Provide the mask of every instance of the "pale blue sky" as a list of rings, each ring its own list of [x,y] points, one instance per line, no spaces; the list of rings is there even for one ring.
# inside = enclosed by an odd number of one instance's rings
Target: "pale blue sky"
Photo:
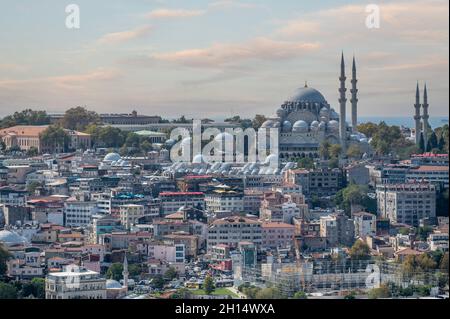
[[[449,93],[448,72],[448,0],[390,1],[371,1],[227,0],[39,0],[7,0],[0,4],[0,116],[28,107],[44,109],[51,112],[61,112],[75,105],[85,105],[99,112],[125,112],[135,109],[142,113],[171,117],[185,114],[192,117],[207,116],[218,118],[238,114],[249,116],[260,113],[270,116],[282,102],[307,80],[311,86],[321,91],[332,106],[337,107],[340,51],[345,50],[349,73],[352,53],[357,56],[360,96],[360,115],[365,116],[406,116],[413,112],[415,81],[428,82],[432,116],[448,116]],[[81,10],[81,30],[70,30],[65,27],[65,6],[71,3],[78,4]],[[365,25],[365,6],[370,3],[379,4],[381,9],[381,28],[369,30]]]

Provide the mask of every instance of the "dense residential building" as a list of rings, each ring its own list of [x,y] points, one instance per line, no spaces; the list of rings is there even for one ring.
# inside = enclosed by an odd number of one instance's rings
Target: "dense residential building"
[[[206,209],[211,212],[224,211],[228,211],[234,213],[240,213],[244,211],[244,193],[239,191],[223,189],[224,190],[214,190],[213,192],[205,194],[205,199]]]
[[[262,228],[262,247],[267,248],[276,248],[280,247],[282,248],[291,247],[294,245],[295,227],[294,225],[280,222],[263,222],[261,226]]]
[[[161,201],[161,215],[167,215],[172,214],[178,211],[182,207],[192,207],[200,209],[205,209],[205,194],[201,192],[166,192],[158,194]]]
[[[141,218],[145,216],[145,207],[142,205],[127,204],[129,205],[126,205],[120,206],[120,220],[122,224],[126,229],[130,229],[132,225],[134,225],[138,223]]]
[[[61,272],[49,273],[46,278],[45,285],[46,299],[106,299],[106,279],[101,276],[98,272],[90,271],[85,268],[74,265],[69,265]]]
[[[355,228],[354,221],[350,219],[343,214],[338,213],[326,216],[320,218],[320,236],[326,238],[327,242],[330,247],[335,247],[339,245],[350,245],[354,242],[355,232]]]
[[[26,190],[14,188],[9,186],[2,186],[4,187],[0,187],[0,205],[2,204],[6,205],[15,206],[24,206],[27,198],[27,194],[28,194]]]
[[[358,212],[351,215],[354,221],[355,225],[355,236],[358,237],[364,238],[367,236],[375,236],[377,232],[377,216],[373,214],[365,212]]]
[[[89,225],[92,221],[93,215],[97,214],[97,202],[83,201],[72,198],[68,200],[64,203],[64,225],[68,227],[85,227]]]
[[[310,196],[332,196],[345,186],[346,180],[345,175],[341,169],[336,169],[318,168],[320,169],[304,170],[289,170],[285,172],[284,179],[285,183],[292,183],[301,185],[304,194]]]
[[[417,227],[422,219],[436,216],[436,189],[433,184],[425,183],[410,183],[406,184],[392,184],[378,185],[376,189],[378,205],[378,213],[380,217],[389,219],[393,223],[400,223]]]
[[[439,250],[444,251],[448,251],[449,249],[449,234],[447,233],[434,233],[430,234],[427,240],[428,243],[431,251],[435,251]]]
[[[414,167],[409,170],[406,174],[406,181],[428,182],[437,185],[441,185],[445,188],[449,188],[449,166],[421,165],[423,166]]]
[[[158,243],[152,243],[147,246],[148,255],[149,259],[155,259],[161,261],[172,263],[184,263],[186,255],[186,250],[184,244],[176,244],[170,245]]]
[[[240,242],[247,241],[254,243],[258,247],[260,247],[262,243],[262,229],[261,224],[258,220],[237,216],[233,216],[228,218],[218,219],[211,223],[208,229],[208,235],[207,240],[208,248],[222,244],[228,245],[231,247],[237,247]]]

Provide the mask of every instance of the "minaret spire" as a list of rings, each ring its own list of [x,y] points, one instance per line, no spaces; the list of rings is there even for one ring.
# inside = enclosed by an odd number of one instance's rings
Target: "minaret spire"
[[[421,124],[421,117],[420,110],[421,106],[420,101],[420,95],[419,82],[417,82],[416,91],[416,98],[414,106],[415,108],[415,114],[414,118],[415,122],[415,137],[416,145],[419,146],[420,142],[420,136],[422,131]]]
[[[128,278],[129,274],[128,269],[128,263],[126,253],[125,253],[123,265],[123,273],[122,271],[123,279],[123,285],[126,290],[127,292],[128,290]]]
[[[340,104],[340,128],[339,132],[340,136],[340,141],[341,145],[344,150],[346,149],[346,104],[347,100],[346,95],[347,87],[346,89],[346,84],[345,65],[344,54],[342,51],[341,62],[341,74],[339,79],[340,81],[340,86],[339,90],[340,96],[339,102]]]
[[[357,129],[357,126],[358,122],[357,117],[357,113],[358,99],[357,95],[358,91],[357,86],[358,81],[357,78],[357,72],[356,65],[355,56],[353,56],[352,75],[352,82],[351,80],[352,86],[351,92],[352,94],[351,102],[352,108],[352,126],[354,133]]]
[[[423,113],[422,117],[423,123],[423,133],[424,139],[425,151],[430,151],[432,150],[427,150],[428,141],[429,121],[429,116],[428,109],[429,107],[428,100],[427,85],[425,82],[424,89],[424,102],[422,106],[423,108]]]

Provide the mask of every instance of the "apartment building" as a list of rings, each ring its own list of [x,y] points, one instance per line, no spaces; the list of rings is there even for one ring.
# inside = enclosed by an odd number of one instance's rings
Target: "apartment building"
[[[68,227],[86,227],[90,225],[92,218],[97,212],[97,202],[85,201],[81,201],[71,198],[64,203],[64,225]]]
[[[208,229],[207,245],[209,249],[214,246],[222,244],[236,248],[240,242],[252,242],[258,247],[260,247],[262,243],[262,232],[261,223],[255,219],[237,216],[227,217],[229,218],[218,219],[211,223]]]
[[[295,227],[294,225],[289,224],[281,222],[263,222],[261,226],[262,228],[262,248],[282,248],[291,247],[294,245]]]
[[[365,212],[357,212],[352,215],[354,221],[355,227],[355,236],[357,237],[364,238],[368,236],[375,236],[377,231],[377,217],[376,215]]]
[[[145,216],[145,207],[142,205],[129,204],[127,205],[120,206],[120,212],[119,212],[121,224],[127,229],[130,229],[132,225],[133,225],[137,224],[139,219]]]
[[[205,208],[205,194],[202,192],[165,192],[158,194],[161,201],[161,213],[163,216],[175,213],[182,207],[192,207],[204,210]]]
[[[377,195],[378,215],[382,218],[389,219],[393,223],[401,223],[416,227],[420,225],[420,220],[424,218],[432,218],[436,217],[436,189],[433,184],[425,183],[409,183],[407,184],[392,184],[378,185],[376,191]]]
[[[96,272],[88,270],[85,268],[74,265],[70,265],[65,268],[63,272],[58,272],[50,273],[46,276],[45,283],[45,291],[46,299],[106,299],[106,279]]]

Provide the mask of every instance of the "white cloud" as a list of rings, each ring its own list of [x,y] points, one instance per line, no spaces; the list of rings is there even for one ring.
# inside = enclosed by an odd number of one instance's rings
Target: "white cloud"
[[[245,43],[237,43],[231,44],[221,43],[217,43],[207,48],[183,50],[174,52],[158,53],[150,56],[150,59],[159,61],[170,62],[193,67],[220,68],[235,65],[247,60],[262,60],[283,61],[283,59],[288,59],[301,56],[305,53],[318,49],[319,45],[316,43],[306,43],[298,42],[278,41],[267,38],[261,37],[250,40]]]
[[[190,17],[201,16],[207,13],[207,11],[205,10],[197,10],[175,9],[157,9],[150,12],[145,15],[148,18],[158,19],[171,18],[183,18]]]
[[[120,32],[110,33],[103,36],[98,40],[98,43],[103,44],[117,44],[136,39],[146,36],[151,32],[152,28],[151,26],[143,26],[132,30]]]

